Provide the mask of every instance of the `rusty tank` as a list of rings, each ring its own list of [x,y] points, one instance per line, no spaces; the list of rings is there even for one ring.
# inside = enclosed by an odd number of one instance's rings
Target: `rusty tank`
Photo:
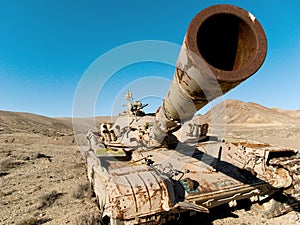
[[[266,56],[267,44],[265,33],[257,19],[250,13],[238,7],[230,5],[216,5],[205,9],[196,15],[189,26],[179,55],[173,80],[161,106],[152,114],[145,114],[143,108],[147,106],[139,101],[133,101],[132,92],[127,93],[128,109],[120,114],[114,123],[101,123],[98,131],[89,132],[86,137],[89,145],[83,153],[86,161],[87,175],[98,202],[99,210],[105,223],[129,225],[140,224],[163,224],[178,217],[181,213],[194,214],[198,212],[207,213],[214,207],[225,204],[235,206],[239,200],[247,199],[253,203],[252,207],[268,217],[277,216],[299,205],[300,195],[300,160],[297,150],[281,148],[262,143],[237,141],[228,142],[210,134],[209,124],[193,119],[194,114],[209,102],[231,90],[256,72],[262,64]]]

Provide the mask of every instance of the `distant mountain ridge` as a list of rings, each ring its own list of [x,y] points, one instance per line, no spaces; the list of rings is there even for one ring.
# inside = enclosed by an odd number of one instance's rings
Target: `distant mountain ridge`
[[[221,118],[228,124],[300,124],[300,110],[286,110],[275,108],[270,108],[251,102],[243,102],[238,100],[230,99],[223,102],[217,105],[204,115],[201,115],[201,121],[208,122],[210,121],[212,112],[215,118]],[[19,132],[24,132],[39,133],[50,136],[71,135],[73,130],[72,123],[72,118],[51,118],[39,115],[29,113],[2,111],[0,109],[0,132],[10,133]],[[116,119],[116,117],[102,116],[96,116],[95,120],[97,124],[106,121],[112,121]],[[91,126],[92,119],[86,119],[77,119],[85,128],[84,130]]]
[[[4,111],[0,111],[0,132],[11,133],[19,132],[32,133],[40,133],[44,135],[53,136],[59,136],[65,133],[70,134],[72,129],[72,124],[61,120],[47,117],[30,113]]]
[[[211,115],[213,113],[215,117],[222,117],[226,123],[231,124],[239,124],[243,123],[248,124],[285,124],[300,123],[300,110],[286,110],[275,108],[270,108],[251,102],[243,102],[239,100],[230,99],[220,103],[214,107],[204,115],[203,114],[202,119],[206,121],[210,121]]]

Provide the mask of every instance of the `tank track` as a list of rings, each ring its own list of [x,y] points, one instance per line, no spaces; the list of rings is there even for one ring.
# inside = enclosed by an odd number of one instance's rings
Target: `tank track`
[[[283,157],[275,158],[271,159],[269,163],[272,165],[280,166],[284,168],[289,171],[289,173],[293,180],[292,186],[287,190],[284,191],[281,195],[275,196],[275,200],[279,203],[272,214],[267,217],[275,217],[284,214],[293,210],[299,210],[300,208],[300,154],[289,157]]]

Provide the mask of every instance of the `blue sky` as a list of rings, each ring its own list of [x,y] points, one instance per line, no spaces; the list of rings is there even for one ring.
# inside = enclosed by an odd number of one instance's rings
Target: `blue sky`
[[[300,25],[300,0],[281,0],[215,1],[193,0],[185,1],[163,0],[142,1],[134,0],[105,1],[95,0],[86,1],[80,0],[26,0],[0,0],[0,110],[22,111],[35,113],[53,117],[72,116],[73,99],[76,92],[76,88],[85,72],[96,59],[112,49],[127,43],[144,40],[158,40],[181,44],[187,28],[193,17],[200,11],[210,5],[225,3],[237,5],[253,13],[265,29],[268,41],[268,51],[266,60],[259,72],[223,97],[255,102],[270,107],[275,107],[287,109],[300,109]],[[109,114],[116,94],[126,85],[140,77],[159,76],[168,80],[172,79],[174,70],[172,66],[149,62],[129,66],[112,75],[100,94],[96,106],[96,114]],[[154,106],[151,110],[155,109],[159,103],[156,98]]]

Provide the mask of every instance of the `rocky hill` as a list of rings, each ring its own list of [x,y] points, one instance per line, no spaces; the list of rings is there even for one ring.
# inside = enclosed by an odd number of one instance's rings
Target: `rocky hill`
[[[18,112],[0,111],[0,131],[7,134],[14,133],[31,133],[42,134],[48,136],[60,136],[66,134],[72,134],[72,126],[69,122],[43,116],[29,113]]]
[[[204,115],[203,114],[202,120],[209,122],[213,116],[215,118],[220,118],[226,122],[226,124],[287,124],[300,124],[300,110],[286,110],[274,108],[270,108],[251,102],[247,102],[247,103],[237,100],[230,99],[223,102],[217,105]]]

